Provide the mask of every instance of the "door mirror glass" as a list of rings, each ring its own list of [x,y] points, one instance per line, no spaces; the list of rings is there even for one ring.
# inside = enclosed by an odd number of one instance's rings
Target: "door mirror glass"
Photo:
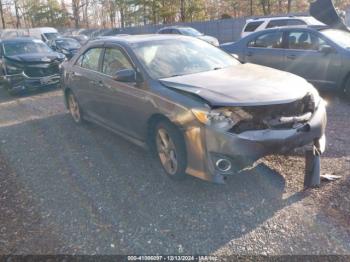
[[[136,82],[136,74],[135,70],[131,69],[123,69],[116,72],[113,78],[115,81],[124,82]]]
[[[334,52],[334,50],[331,46],[327,45],[322,46],[320,48],[320,52],[325,54],[329,54]]]

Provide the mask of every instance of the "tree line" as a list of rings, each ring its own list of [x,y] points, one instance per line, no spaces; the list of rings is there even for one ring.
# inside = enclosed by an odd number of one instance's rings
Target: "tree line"
[[[308,11],[310,0],[0,0],[0,8],[1,24],[2,28],[23,28],[43,26],[49,26],[61,28],[69,27],[80,28],[112,28],[116,27],[120,28],[150,24],[164,24],[178,22],[187,22],[220,19],[254,16],[299,13],[303,13]],[[338,9],[344,10],[350,7],[350,0],[333,0]]]

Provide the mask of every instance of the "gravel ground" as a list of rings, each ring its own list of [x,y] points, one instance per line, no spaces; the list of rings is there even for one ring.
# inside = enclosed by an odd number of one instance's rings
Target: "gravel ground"
[[[338,175],[342,178],[334,182],[323,182],[320,188],[303,190],[304,164],[302,150],[298,150],[289,156],[271,156],[264,159],[254,168],[229,179],[226,185],[215,185],[190,177],[183,182],[174,182],[165,177],[156,161],[146,152],[107,131],[92,124],[80,126],[74,124],[64,107],[61,92],[55,91],[13,99],[0,89],[0,254],[194,254],[214,254],[219,255],[242,254],[350,254],[350,130],[349,123],[350,105],[335,98],[329,98],[328,149],[322,159],[322,173]]]

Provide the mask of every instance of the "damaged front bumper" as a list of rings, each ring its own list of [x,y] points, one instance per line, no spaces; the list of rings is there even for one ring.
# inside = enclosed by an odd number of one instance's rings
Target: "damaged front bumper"
[[[59,86],[60,82],[60,76],[59,74],[55,74],[47,76],[39,77],[31,77],[27,76],[24,72],[20,74],[10,75],[8,75],[4,76],[3,79],[8,89],[11,93],[19,93],[25,91],[32,91],[51,87],[55,87]]]
[[[188,165],[187,172],[191,175],[207,180],[220,183],[224,182],[225,177],[232,175],[243,168],[250,166],[259,159],[267,155],[279,153],[286,153],[296,148],[311,144],[315,145],[320,152],[324,151],[325,145],[325,130],[327,122],[326,109],[325,101],[321,101],[311,118],[308,122],[297,128],[283,129],[276,130],[270,129],[246,131],[239,134],[224,132],[208,127],[203,127],[193,128],[185,132],[185,139],[191,140],[187,143],[188,157]]]

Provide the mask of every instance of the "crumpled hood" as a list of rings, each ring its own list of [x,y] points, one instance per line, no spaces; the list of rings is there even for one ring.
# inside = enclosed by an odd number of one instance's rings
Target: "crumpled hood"
[[[267,105],[289,103],[302,98],[309,93],[314,91],[313,86],[302,78],[292,74],[262,66],[251,64],[242,64],[219,70],[161,79],[160,82],[165,86],[197,95],[209,102],[210,106],[250,106]]]
[[[6,56],[6,58],[16,62],[33,63],[51,63],[55,61],[61,61],[64,59],[61,54],[55,52],[52,52],[48,53],[34,53],[22,54],[18,55]]]
[[[348,31],[350,32],[350,30],[345,24],[343,20],[339,15],[339,14],[335,8],[333,3],[332,0],[319,0],[312,2],[310,5],[310,13],[313,17],[332,28],[337,29]]]

